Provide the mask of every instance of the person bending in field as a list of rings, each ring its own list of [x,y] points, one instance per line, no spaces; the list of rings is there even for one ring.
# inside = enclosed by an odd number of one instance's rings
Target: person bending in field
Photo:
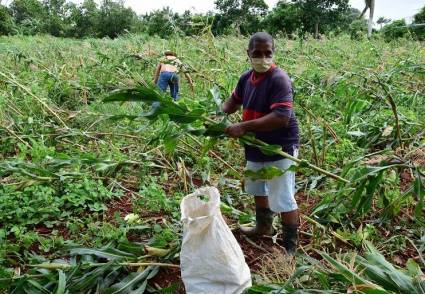
[[[266,32],[257,32],[251,37],[247,51],[248,56],[251,63],[252,69],[242,74],[230,98],[223,104],[222,109],[226,114],[231,114],[243,107],[243,122],[233,124],[226,128],[225,133],[231,137],[238,138],[249,132],[254,133],[257,138],[269,144],[276,144],[282,146],[282,150],[294,156],[298,156],[299,138],[299,132],[298,125],[293,108],[293,93],[291,81],[287,73],[275,65],[273,61],[274,47],[274,39]],[[272,222],[274,213],[279,213],[282,221],[284,246],[287,254],[295,256],[298,240],[299,217],[297,204],[295,198],[295,173],[287,170],[283,175],[267,181],[246,179],[245,184],[246,192],[255,196],[256,212],[256,226],[252,228],[242,227],[241,232],[250,237],[273,234]],[[245,146],[245,155],[247,162],[246,169],[255,171],[268,166],[274,166],[283,170],[288,169],[294,162],[279,155],[265,155],[257,148],[250,146]]]
[[[179,78],[178,73],[180,68],[182,68],[182,64],[174,52],[168,50],[164,52],[164,57],[157,66],[154,77],[154,83],[159,87],[161,91],[165,92],[169,86],[170,88],[170,94],[174,101],[178,100],[179,88]],[[193,92],[193,83],[188,73],[183,71],[184,74],[189,83],[189,84]]]

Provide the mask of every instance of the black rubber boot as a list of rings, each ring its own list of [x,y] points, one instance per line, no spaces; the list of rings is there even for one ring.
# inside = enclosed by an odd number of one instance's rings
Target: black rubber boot
[[[283,224],[283,247],[285,248],[286,254],[293,256],[297,253],[296,252],[298,244],[298,233],[299,225],[289,225]]]
[[[257,205],[256,206],[256,226],[254,227],[241,227],[240,229],[243,234],[249,237],[257,237],[265,235],[272,235],[273,231],[272,222],[273,224],[273,217],[274,213],[268,208],[261,207]]]

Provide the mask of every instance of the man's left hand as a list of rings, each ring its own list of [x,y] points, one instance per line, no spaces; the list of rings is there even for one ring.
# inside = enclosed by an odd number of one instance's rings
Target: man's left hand
[[[229,136],[234,138],[238,138],[244,135],[246,132],[245,128],[243,123],[237,123],[231,125],[225,129],[225,133]]]

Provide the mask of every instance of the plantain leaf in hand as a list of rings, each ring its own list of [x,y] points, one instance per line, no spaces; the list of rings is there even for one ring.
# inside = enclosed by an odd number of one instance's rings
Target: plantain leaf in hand
[[[227,120],[225,119],[222,120],[222,121],[216,124],[205,124],[206,130],[204,134],[205,136],[221,138],[226,137],[226,135],[224,132],[224,131],[229,124]]]
[[[263,154],[271,156],[272,155],[279,154],[280,151],[282,151],[282,147],[279,145],[259,145],[258,143],[258,139],[256,139],[254,134],[250,133],[249,133],[240,138],[241,143],[258,148]]]
[[[244,173],[245,177],[248,177],[253,180],[270,180],[277,176],[281,176],[286,172],[274,166],[267,166],[263,168],[260,168],[262,169],[256,171],[250,170],[246,170]]]
[[[128,89],[121,89],[113,91],[110,95],[103,100],[105,102],[127,102],[131,101],[136,102],[142,102],[151,105],[151,109],[147,112],[141,114],[140,116],[154,121],[159,116],[165,114],[173,121],[176,123],[191,123],[202,119],[205,112],[203,109],[199,108],[191,109],[185,105],[174,102],[170,97],[162,93],[158,92],[155,88],[142,86],[141,85],[134,88]]]

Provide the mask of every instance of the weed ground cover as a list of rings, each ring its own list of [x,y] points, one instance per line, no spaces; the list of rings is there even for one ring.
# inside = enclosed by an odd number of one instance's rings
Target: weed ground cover
[[[152,110],[140,102],[102,103],[112,90],[150,84],[157,61],[165,49],[176,51],[195,81],[195,92],[183,82],[180,103],[192,110],[202,109],[209,118],[218,121],[217,104],[231,93],[240,74],[248,68],[245,52],[246,39],[233,37],[215,38],[207,33],[199,37],[165,40],[137,35],[128,35],[114,40],[104,39],[71,40],[48,37],[0,37],[0,289],[7,291],[38,293],[58,292],[81,293],[103,289],[111,293],[150,292],[169,287],[168,294],[181,288],[177,265],[181,231],[179,205],[181,198],[198,186],[216,185],[222,194],[222,211],[243,249],[254,276],[255,285],[250,293],[292,292],[296,289],[314,289],[337,293],[350,291],[368,293],[425,293],[423,282],[425,239],[424,221],[425,103],[425,51],[421,43],[405,39],[387,43],[380,39],[355,41],[343,36],[320,40],[277,40],[276,63],[288,72],[293,79],[296,92],[295,102],[302,133],[300,158],[349,180],[349,184],[336,181],[301,165],[297,172],[298,200],[302,214],[301,253],[293,264],[284,260],[275,252],[280,252],[280,236],[253,242],[236,233],[238,225],[253,222],[252,199],[241,190],[244,171],[242,146],[236,140],[192,135],[204,126],[198,122],[176,123],[166,115],[160,115],[153,121],[140,116]]]

